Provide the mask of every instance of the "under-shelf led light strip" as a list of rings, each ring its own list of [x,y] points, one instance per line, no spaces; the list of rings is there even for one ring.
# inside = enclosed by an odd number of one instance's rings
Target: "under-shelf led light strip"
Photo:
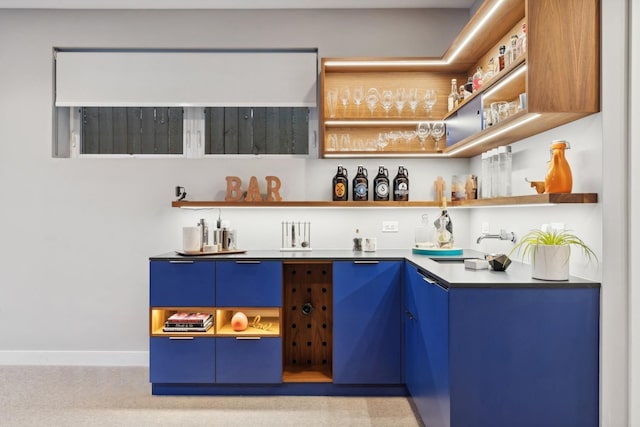
[[[447,152],[446,155],[451,156],[467,150],[484,142],[497,137],[498,136],[513,129],[523,125],[540,117],[542,115],[537,113],[530,116],[524,117],[506,127],[495,132],[485,136],[478,139],[472,143],[451,151]]]
[[[491,16],[495,13],[502,4],[504,0],[498,0],[494,5],[484,16],[463,41],[454,52],[445,59],[429,60],[409,60],[387,61],[377,61],[373,60],[365,61],[341,61],[337,60],[324,62],[326,67],[359,67],[382,66],[426,66],[433,65],[438,66],[451,64],[477,33],[486,23]]]

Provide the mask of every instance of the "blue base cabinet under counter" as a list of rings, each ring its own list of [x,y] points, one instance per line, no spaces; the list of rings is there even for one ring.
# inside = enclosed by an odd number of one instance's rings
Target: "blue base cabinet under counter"
[[[208,337],[150,337],[150,383],[215,383],[215,339]]]
[[[220,307],[238,306],[243,307],[269,307],[282,306],[282,261],[248,260],[237,260],[235,261],[218,261],[216,267],[216,305]]]
[[[543,426],[548,427],[596,427],[599,421],[599,288],[523,287],[448,287],[431,278],[428,274],[407,263],[404,292],[405,372],[407,388],[426,426],[479,427]]]
[[[253,337],[230,337],[216,338],[216,382],[220,384],[271,384],[282,383],[282,338],[264,337]]]
[[[335,261],[333,264],[334,324],[333,339],[333,383],[338,384],[402,384],[401,328],[401,261]]]

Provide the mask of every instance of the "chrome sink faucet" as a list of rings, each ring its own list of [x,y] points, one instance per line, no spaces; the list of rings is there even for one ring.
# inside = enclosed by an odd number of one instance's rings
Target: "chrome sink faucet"
[[[516,238],[515,233],[511,232],[507,232],[503,229],[501,229],[499,233],[500,234],[490,234],[484,233],[478,237],[477,241],[478,245],[483,239],[493,239],[508,240],[515,243],[516,242]]]

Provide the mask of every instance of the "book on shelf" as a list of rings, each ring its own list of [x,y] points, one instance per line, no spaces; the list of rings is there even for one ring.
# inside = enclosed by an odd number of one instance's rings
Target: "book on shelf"
[[[191,324],[204,325],[208,321],[212,319],[213,317],[211,313],[205,313],[183,312],[178,312],[173,314],[166,320],[165,324]]]
[[[163,332],[207,332],[213,325],[213,321],[211,320],[201,325],[193,324],[189,324],[185,326],[169,326],[165,325],[163,328]]]

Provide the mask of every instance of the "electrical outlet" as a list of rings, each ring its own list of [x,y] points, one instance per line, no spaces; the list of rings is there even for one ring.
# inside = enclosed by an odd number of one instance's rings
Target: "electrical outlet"
[[[489,223],[487,222],[483,222],[481,226],[481,233],[484,234],[488,234],[490,230]]]
[[[383,221],[382,224],[382,232],[390,232],[397,233],[399,230],[399,225],[398,221]]]

